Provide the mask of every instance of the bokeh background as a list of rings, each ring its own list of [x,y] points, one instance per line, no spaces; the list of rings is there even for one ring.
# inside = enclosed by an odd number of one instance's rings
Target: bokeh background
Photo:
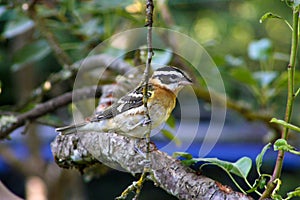
[[[145,2],[136,0],[125,1],[115,0],[108,1],[96,0],[77,1],[73,0],[19,1],[14,0],[0,3],[0,103],[1,115],[5,112],[24,112],[30,110],[39,102],[43,102],[72,89],[74,77],[64,79],[57,75],[62,70],[67,70],[67,66],[86,57],[93,48],[114,34],[133,28],[143,27],[145,23]],[[253,112],[283,119],[286,101],[287,75],[285,71],[289,60],[291,33],[289,26],[281,19],[269,19],[260,23],[260,18],[267,12],[271,12],[284,18],[287,22],[291,22],[292,10],[281,0],[254,0],[250,1],[228,0],[156,0],[155,5],[154,26],[168,28],[186,34],[198,42],[205,48],[216,64],[222,76],[228,97],[233,103]],[[72,106],[60,109],[39,119],[37,123],[31,123],[24,132],[24,127],[15,131],[9,140],[1,141],[0,152],[0,179],[12,192],[23,198],[30,194],[30,188],[40,188],[48,194],[48,199],[111,199],[121,193],[135,178],[128,174],[112,170],[103,166],[99,172],[99,177],[92,179],[87,175],[82,176],[76,171],[60,169],[54,162],[50,148],[50,143],[56,135],[54,127],[70,123]],[[254,160],[264,145],[278,137],[278,133],[268,127],[266,123],[255,119],[248,121],[241,111],[229,108],[221,137],[213,150],[207,157],[217,157],[224,160],[235,161],[243,156],[248,156]],[[283,183],[280,193],[284,194],[299,185],[300,168],[300,158],[288,154],[285,159],[284,170],[282,178]],[[210,118],[209,104],[204,99],[199,98],[201,114],[199,136],[187,151],[196,157],[201,144],[201,132],[207,128]],[[147,183],[142,193],[141,199],[162,199],[175,199],[151,184]],[[204,167],[202,173],[236,189],[227,175],[216,167]],[[270,149],[265,156],[263,171],[271,174],[277,154]],[[300,125],[300,101],[296,99],[292,123]],[[162,64],[176,64],[176,59],[165,52],[159,52]],[[162,147],[170,141],[162,136],[153,138],[157,145]],[[296,133],[291,133],[290,143],[299,148],[299,138]],[[108,48],[102,52],[113,56],[120,54],[120,49]],[[134,65],[134,53],[127,53],[121,58]],[[297,66],[296,77],[296,89],[300,86],[299,68]],[[179,122],[180,110],[178,106],[174,112],[174,118]],[[254,181],[256,175],[253,167],[249,180]],[[175,145],[166,151],[171,154],[177,150]],[[57,82],[53,85],[46,81],[50,77]],[[116,74],[107,74],[113,79]],[[179,47],[181,41],[174,41]],[[34,90],[42,85],[42,90]],[[191,120],[196,117],[191,113]],[[32,3],[35,9],[30,9]]]

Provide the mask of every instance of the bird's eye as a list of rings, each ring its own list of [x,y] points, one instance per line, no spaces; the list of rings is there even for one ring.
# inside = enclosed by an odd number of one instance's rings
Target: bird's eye
[[[170,75],[172,76],[169,76],[169,81],[172,82],[176,82],[178,77],[179,76],[174,75]]]
[[[170,82],[175,82],[177,80],[175,78],[171,77],[169,78]]]

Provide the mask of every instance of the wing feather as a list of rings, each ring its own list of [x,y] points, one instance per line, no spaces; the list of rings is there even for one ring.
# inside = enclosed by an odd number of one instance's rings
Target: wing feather
[[[136,108],[143,105],[143,90],[144,86],[140,86],[125,95],[116,102],[109,107],[103,111],[96,113],[96,115],[89,120],[92,122],[94,122],[112,118],[115,116],[134,108]],[[148,89],[149,93],[148,94],[149,98],[152,94],[152,92],[153,86],[149,84]]]

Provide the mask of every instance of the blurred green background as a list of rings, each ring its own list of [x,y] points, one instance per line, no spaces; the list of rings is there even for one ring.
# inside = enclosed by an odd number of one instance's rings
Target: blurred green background
[[[86,57],[93,48],[106,39],[117,33],[133,28],[143,27],[145,23],[144,1],[132,0],[89,0],[79,1],[71,0],[19,1],[12,0],[6,2],[1,1],[0,10],[0,110],[7,112],[21,112],[29,110],[37,103],[45,101],[72,89],[73,79],[57,80],[57,86],[50,84],[50,91],[44,84],[44,91],[35,91],[40,93],[28,103],[27,99],[32,97],[34,89],[44,83],[47,79],[73,63]],[[291,22],[292,10],[281,0],[254,0],[250,1],[234,0],[157,0],[155,3],[154,26],[168,28],[186,34],[201,44],[207,51],[213,59],[222,75],[227,95],[235,102],[240,103],[250,110],[268,114],[274,117],[283,118],[286,101],[287,81],[286,69],[289,59],[291,31],[285,21],[280,19],[269,19],[260,24],[260,18],[268,11],[283,17],[287,22]],[[69,176],[83,192],[81,197],[87,199],[96,199],[95,194],[100,188],[111,188],[102,190],[100,194],[109,193],[104,199],[110,199],[119,194],[133,178],[125,174],[119,175],[114,172],[105,173],[97,180],[84,184],[78,173],[63,172],[59,171],[59,177]],[[24,184],[14,186],[15,181],[11,180],[15,175],[17,180],[24,180],[32,174],[25,172],[8,159],[7,151],[2,151],[2,160],[5,164],[0,168],[3,172],[0,179],[14,192],[24,198]],[[292,167],[287,167],[283,177],[284,185],[281,191],[283,194],[299,185],[299,171]],[[43,169],[38,175],[46,182],[49,194],[54,191],[45,174],[50,167],[56,167],[47,149],[45,154],[41,153]],[[208,169],[204,174],[218,179],[224,177],[220,182],[234,186],[221,171],[216,173],[217,169]],[[61,111],[45,116],[46,121],[53,125],[62,124],[61,116],[66,117]],[[263,129],[265,135],[257,139],[262,144],[272,140],[277,135],[270,130]],[[292,122],[300,125],[300,107],[299,100],[296,100]],[[156,190],[149,196],[146,191],[141,199],[153,199],[153,194],[158,190],[150,185],[145,191]],[[117,191],[113,191],[110,181],[114,180],[121,176]],[[232,111],[228,111],[234,113],[230,121],[239,121],[243,116]],[[299,69],[297,65],[296,80],[296,89],[300,86]],[[61,195],[58,199],[79,199],[71,195]],[[22,156],[15,155],[26,160],[24,153],[26,148],[21,147],[18,151]],[[14,140],[5,143],[5,149],[9,149],[15,144]],[[133,64],[133,55],[126,55],[123,59]],[[299,145],[299,139],[293,134],[291,138],[293,144]],[[273,162],[267,165],[265,170],[271,174]],[[161,191],[160,199],[173,199]],[[23,145],[28,146],[28,140],[17,138]],[[46,146],[55,135],[51,133],[46,140]],[[36,137],[43,141],[43,134],[37,132]],[[106,53],[114,55],[113,49],[108,49]],[[71,191],[75,189],[70,187],[60,191]],[[66,182],[67,178],[52,180]],[[34,2],[34,9],[29,9]],[[181,41],[173,41],[180,45]],[[233,137],[232,142],[237,143]],[[92,187],[95,191],[91,192]]]

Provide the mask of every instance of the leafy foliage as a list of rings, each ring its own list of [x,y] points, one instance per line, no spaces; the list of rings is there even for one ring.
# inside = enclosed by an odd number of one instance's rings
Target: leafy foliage
[[[39,102],[57,95],[70,86],[67,79],[73,78],[69,65],[85,57],[97,45],[114,34],[128,29],[144,26],[144,2],[128,0],[124,1],[116,0],[78,1],[63,0],[59,1],[39,1],[32,10],[29,4],[23,1],[11,1],[7,4],[1,4],[0,9],[0,95],[1,105],[8,105],[4,109],[12,111],[16,110],[22,112],[33,107]],[[299,131],[299,127],[289,122],[280,119],[285,105],[288,74],[285,69],[289,61],[290,39],[290,32],[294,31],[291,24],[290,11],[286,4],[295,11],[299,10],[300,1],[296,0],[276,1],[225,1],[221,2],[183,1],[165,1],[161,5],[157,4],[155,19],[156,26],[165,27],[184,32],[205,46],[225,78],[226,89],[235,106],[238,102],[247,102],[247,109],[255,113],[265,113],[278,118],[273,118],[271,122],[290,130]],[[250,188],[247,192],[256,192],[260,189],[264,189],[271,176],[262,172],[263,157],[272,144],[267,144],[256,158],[256,169],[258,176],[253,184],[248,184],[247,177],[252,165],[251,159],[244,157],[234,162],[223,161],[216,158],[194,158],[188,153],[175,153],[176,157],[180,156],[184,159],[183,163],[189,166],[199,162],[216,165],[225,170],[231,178],[235,181],[231,174],[242,177]],[[273,146],[275,151],[282,151],[300,155],[295,147],[290,144],[288,139],[277,139]],[[177,62],[169,51],[157,51],[152,62],[162,64]],[[15,76],[20,72],[29,80],[34,80],[32,84],[27,88],[23,79],[18,86]],[[295,97],[300,93],[300,74],[297,69],[294,73],[296,86]],[[10,116],[1,116],[1,126],[14,122],[15,118]],[[275,183],[277,187],[273,194],[273,198],[283,198],[278,194],[281,184],[281,180],[277,178]],[[167,138],[172,139],[179,145],[180,141],[168,130],[161,131]],[[39,84],[44,85],[48,83],[56,89],[47,91],[42,89],[34,90]],[[299,195],[299,187],[287,194],[287,199]],[[105,53],[119,54],[121,49],[104,49]],[[167,124],[172,128],[176,127],[175,118],[169,118]],[[19,101],[28,99],[30,95],[36,97],[33,101],[27,104]],[[129,54],[121,58],[133,62],[133,56]],[[294,115],[293,121],[296,125],[300,118]],[[26,104],[23,108],[9,105]],[[293,109],[298,110],[300,105],[295,104]],[[54,85],[60,81],[63,83],[58,87]],[[269,8],[273,11],[265,13]],[[49,76],[51,81],[47,80]]]
[[[252,166],[252,162],[250,158],[246,157],[243,157],[239,159],[235,162],[230,162],[221,160],[217,158],[192,158],[192,155],[188,153],[182,152],[175,152],[174,154],[173,152],[173,157],[179,157],[184,158],[183,163],[188,166],[201,162],[205,162],[205,164],[202,164],[201,167],[202,168],[206,165],[215,165],[219,167],[224,170],[239,189],[244,193],[246,193],[239,185],[231,175],[232,174],[234,174],[244,179],[245,180],[247,180],[247,177],[250,171]]]
[[[276,123],[281,125],[285,127],[295,131],[300,132],[300,128],[296,126],[286,122],[283,120],[279,120],[275,118],[272,118],[270,122],[272,123]]]
[[[269,144],[265,145],[260,153],[260,154],[257,155],[256,160],[256,169],[259,176],[261,176],[261,172],[260,169],[262,165],[263,161],[263,157],[268,149],[270,148],[271,144],[272,143],[267,143]]]

